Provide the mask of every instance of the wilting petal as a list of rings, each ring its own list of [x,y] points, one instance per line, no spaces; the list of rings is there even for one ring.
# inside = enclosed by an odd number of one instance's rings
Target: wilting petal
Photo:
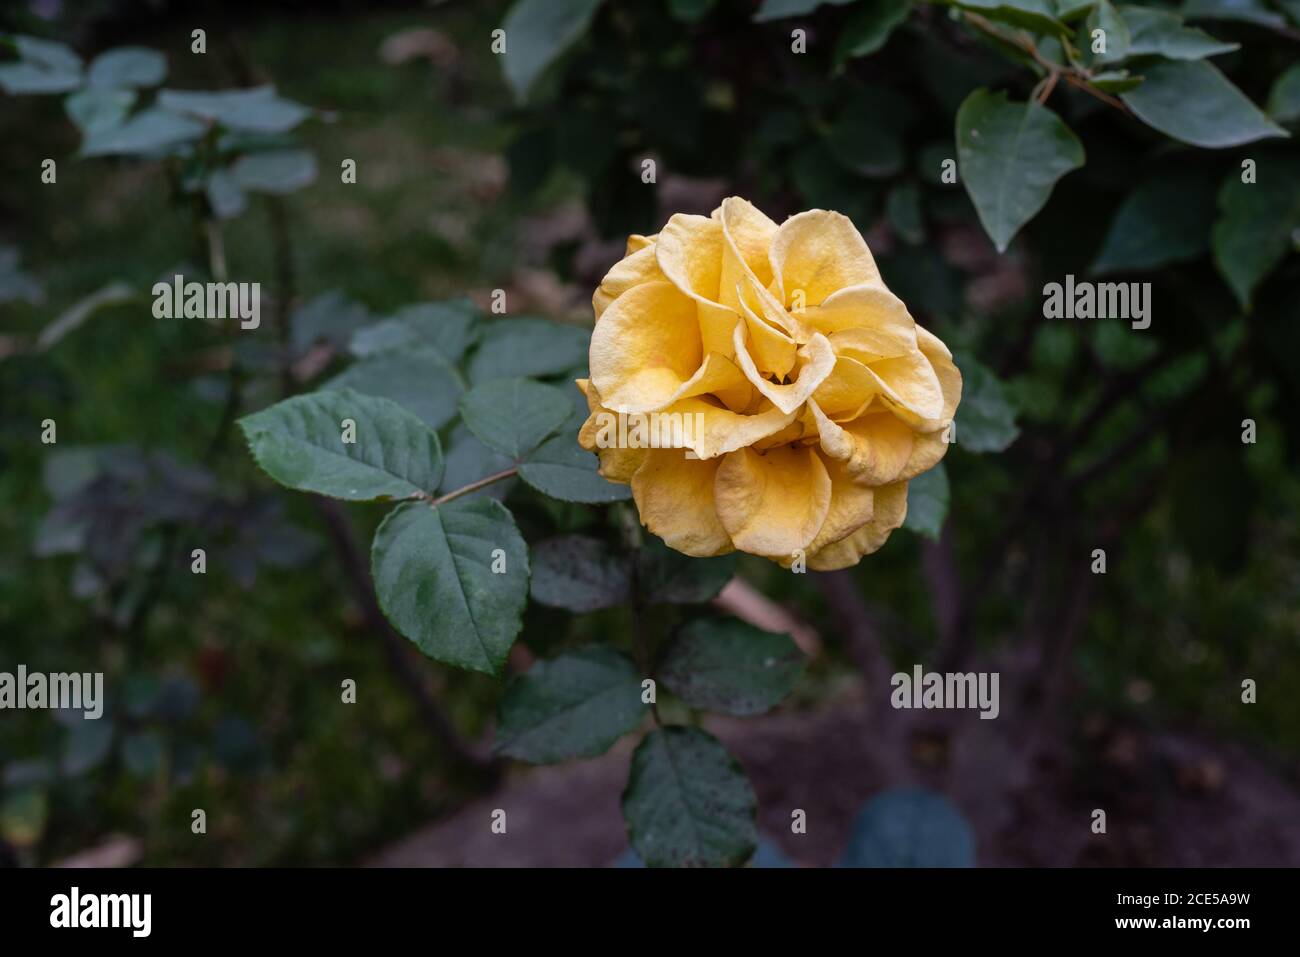
[[[892,531],[900,527],[905,520],[907,507],[907,484],[902,481],[874,489],[874,510],[871,520],[853,533],[809,555],[808,568],[820,571],[829,571],[853,566],[865,555],[878,550],[885,542]]]
[[[828,457],[843,462],[848,473],[860,484],[878,486],[897,481],[909,462],[913,450],[914,436],[910,427],[888,412],[874,412],[842,424],[830,420],[813,401],[809,403],[818,428],[821,447]]]
[[[691,461],[681,450],[648,450],[641,466],[631,480],[632,491],[643,524],[671,547],[688,555],[704,557],[722,554],[734,550],[730,539],[720,521],[714,504],[714,486],[721,459]]]
[[[650,282],[630,288],[610,305],[593,331],[589,355],[591,379],[606,406],[617,411],[645,411],[662,407],[684,383],[694,375],[701,364],[702,355],[698,323],[693,302],[668,282]]]
[[[736,547],[746,552],[776,558],[788,558],[795,552],[806,549],[822,526],[829,508],[831,487],[827,471],[820,458],[811,448],[782,447],[761,454],[746,448],[727,454],[718,470],[714,490],[718,515]]]
[[[593,308],[597,321],[617,297],[634,286],[649,282],[667,280],[659,269],[652,243],[633,250],[631,238],[629,240],[629,254],[610,269],[593,295]]]
[[[960,401],[962,390],[962,376],[952,359],[951,353],[943,342],[927,330],[916,326],[918,345],[922,353],[930,360],[940,384],[943,395],[943,410],[939,418],[946,421],[951,420]]]
[[[909,353],[917,350],[917,335],[915,323],[903,302],[885,287],[880,281],[839,289],[820,304],[807,309],[802,317],[806,325],[829,336],[839,351],[865,362]]]
[[[738,364],[751,385],[783,412],[796,412],[830,374],[835,364],[835,355],[830,343],[824,336],[817,333],[809,343],[798,350],[798,356],[802,361],[795,381],[787,384],[777,384],[763,377],[749,353],[741,327],[737,326],[735,333],[735,351]]]
[[[796,290],[803,290],[804,306],[818,306],[839,289],[879,280],[879,274],[871,253],[852,221],[842,214],[820,210],[812,210],[790,217],[779,227],[769,252],[774,289],[787,307],[791,305]]]

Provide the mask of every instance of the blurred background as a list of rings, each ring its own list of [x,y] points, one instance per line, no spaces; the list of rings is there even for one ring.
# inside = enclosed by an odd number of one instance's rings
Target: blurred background
[[[831,3],[798,19],[754,22],[756,2],[671,0],[600,4],[520,98],[489,47],[510,3],[190,3],[41,0],[6,6],[0,29],[65,42],[85,59],[126,44],[164,53],[167,89],[221,90],[267,83],[312,112],[298,124],[217,147],[231,152],[291,148],[315,158],[242,179],[242,207],[165,150],[78,155],[95,131],[73,121],[59,95],[0,95],[0,671],[105,671],[110,713],[98,723],[47,711],[0,712],[0,860],[23,865],[612,864],[627,847],[618,805],[630,751],[537,771],[487,759],[499,682],[436,665],[376,626],[356,565],[380,512],[324,510],[258,474],[229,419],[273,401],[285,375],[304,383],[336,372],[352,332],[415,302],[482,310],[504,288],[512,312],[590,327],[590,293],[633,232],[653,234],[672,212],[710,212],[725,195],[744,195],[776,220],[811,206],[850,214],[915,318],[979,364],[966,369],[972,449],[960,423],[944,486],[884,548],[849,572],[801,576],[746,558],[720,609],[796,635],[813,660],[794,698],[771,716],[709,724],[743,763],[759,795],[764,860],[823,866],[837,859],[863,803],[886,788],[918,784],[945,794],[971,824],[979,865],[1300,865],[1300,414],[1300,269],[1294,254],[1258,289],[1248,318],[1213,269],[1205,243],[1139,262],[1120,278],[1153,282],[1154,325],[1042,320],[1042,285],[1095,269],[1121,200],[1139,177],[1187,176],[1175,205],[1213,211],[1215,186],[1240,156],[1178,148],[1071,89],[1051,100],[1085,142],[1089,157],[1004,255],[995,253],[963,188],[939,181],[958,104],[978,84],[1029,92],[1023,70],[923,3],[878,52],[855,58],[836,46],[855,10]],[[263,283],[263,328],[232,341],[201,322],[153,320],[146,292],[157,278],[216,269],[214,248],[232,279]],[[929,670],[1000,670],[1001,717],[890,710],[888,674],[919,663]],[[1213,32],[1245,45],[1219,62],[1256,101],[1296,50],[1296,38],[1255,23],[1223,20]],[[626,634],[630,609],[573,616],[531,605],[513,668],[588,637]],[[527,533],[561,533],[607,522],[597,510],[537,500],[516,505]],[[484,822],[492,807],[509,807],[524,837],[494,844]],[[187,547],[198,531],[209,544],[207,574],[192,575]],[[223,203],[219,248],[194,209]],[[790,809],[808,811],[808,834],[790,834]],[[358,705],[340,706],[340,681],[357,681]],[[791,54],[792,26],[807,30],[808,53]],[[191,834],[191,809],[207,810],[207,835]],[[58,160],[57,184],[39,183],[44,158]],[[338,182],[343,160],[356,160],[356,184]],[[46,418],[57,421],[57,445],[39,441]],[[191,53],[193,29],[206,30],[207,53]],[[1107,834],[1092,833],[1095,808],[1107,810]],[[1257,682],[1257,702],[1242,703],[1242,680]],[[1095,548],[1106,549],[1106,574],[1093,574]]]

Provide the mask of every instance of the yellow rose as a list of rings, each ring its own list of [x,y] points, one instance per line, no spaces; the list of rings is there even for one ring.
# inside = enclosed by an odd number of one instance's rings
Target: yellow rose
[[[610,270],[593,296],[596,321],[590,348],[590,380],[580,380],[591,414],[579,433],[580,443],[600,457],[600,473],[610,481],[630,484],[643,523],[670,546],[691,556],[711,556],[738,550],[820,570],[848,567],[880,547],[905,518],[908,480],[936,465],[947,451],[947,432],[961,395],[961,377],[945,344],[915,323],[903,302],[887,289],[864,240],[846,216],[813,209],[776,224],[751,204],[733,196],[708,217],[676,214],[655,237],[631,236],[625,257]]]

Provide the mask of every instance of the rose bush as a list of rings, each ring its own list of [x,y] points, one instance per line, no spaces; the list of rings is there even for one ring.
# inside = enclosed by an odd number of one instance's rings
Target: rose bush
[[[592,410],[578,437],[583,447],[598,454],[603,477],[630,485],[643,523],[670,546],[690,556],[713,556],[737,550],[791,564],[806,555],[808,568],[827,570],[850,566],[881,546],[906,517],[908,481],[942,460],[961,393],[961,376],[946,345],[914,321],[905,304],[886,287],[865,241],[846,215],[810,209],[778,225],[744,199],[732,196],[708,217],[676,214],[655,237],[631,236],[625,257],[608,272],[592,298],[597,320],[590,347],[590,380],[578,380]],[[682,432],[679,441],[620,442],[630,431],[618,418],[650,414],[690,417],[703,427]]]

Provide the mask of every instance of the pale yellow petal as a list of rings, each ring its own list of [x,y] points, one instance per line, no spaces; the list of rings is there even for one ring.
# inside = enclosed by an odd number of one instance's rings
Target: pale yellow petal
[[[831,483],[831,497],[827,515],[816,537],[808,548],[808,553],[815,553],[855,532],[870,521],[874,512],[874,492],[871,487],[857,483],[842,462],[823,458]]]
[[[842,214],[820,210],[810,210],[791,217],[781,224],[772,242],[769,255],[772,269],[774,290],[788,308],[794,300],[796,290],[802,290],[804,306],[817,306],[839,289],[879,280],[879,273],[869,249],[851,220]]]
[[[749,553],[781,559],[805,549],[814,540],[826,517],[830,501],[830,479],[820,457],[811,448],[787,446],[760,453],[744,448],[726,455],[718,469],[714,489],[718,516],[737,548]]]
[[[593,308],[597,321],[613,301],[630,288],[647,282],[666,281],[665,277],[659,269],[652,243],[634,249],[629,238],[628,255],[613,266],[605,276],[593,296]]]
[[[720,280],[720,300],[733,309],[739,310],[738,289],[752,281],[761,289],[771,282],[771,267],[768,255],[770,244],[778,229],[776,224],[746,200],[736,197],[730,197],[722,201],[717,218],[722,228],[723,244]]]
[[[941,425],[945,406],[943,390],[931,360],[918,350],[909,354],[872,362],[869,367],[885,386],[882,396],[886,404],[896,408],[902,416],[927,432]]]
[[[947,427],[937,431],[926,433],[914,433],[911,454],[905,466],[896,478],[901,481],[906,481],[934,467],[946,454],[949,444]]]
[[[783,379],[794,367],[797,360],[798,347],[793,338],[756,315],[743,301],[740,307],[744,321],[733,328],[732,355],[743,370],[747,361],[757,369],[755,376],[761,379],[764,374],[772,374]],[[744,344],[746,356],[742,358],[736,351],[738,344]]]
[[[721,407],[706,399],[697,397],[680,400],[662,412],[690,416],[685,445],[701,458],[713,458],[754,444],[781,431],[795,420],[797,413],[784,413],[763,399],[763,407],[754,414],[739,414]]]
[[[916,330],[918,345],[922,353],[930,360],[939,382],[943,395],[943,409],[939,418],[945,421],[951,420],[961,399],[962,389],[962,379],[961,374],[952,359],[951,353],[943,342],[927,330],[917,326]]]
[[[674,214],[659,234],[655,247],[659,269],[681,292],[693,298],[719,303],[719,293],[723,246],[722,224],[712,219],[696,215]]]
[[[864,555],[875,552],[885,543],[892,531],[902,526],[906,516],[907,506],[907,483],[898,482],[874,488],[873,513],[871,520],[854,532],[808,556],[808,568],[819,571],[831,571],[856,565]]]
[[[820,445],[828,457],[843,462],[848,473],[860,484],[876,486],[898,481],[911,458],[914,444],[914,434],[909,426],[888,412],[874,412],[839,425],[826,417],[814,401],[810,403],[818,429]]]
[[[715,510],[714,486],[721,459],[691,461],[681,450],[649,450],[631,481],[632,492],[643,524],[672,548],[692,556],[703,557],[721,554],[735,550]]]
[[[904,303],[884,286],[881,281],[842,288],[835,292],[820,304],[807,308],[801,318],[806,325],[831,337],[839,351],[865,362],[909,353],[917,350],[917,335],[916,326]]]
[[[830,374],[835,364],[835,354],[828,339],[818,333],[805,345],[798,349],[799,366],[797,376],[793,382],[781,384],[770,381],[761,374],[747,347],[742,327],[738,325],[735,332],[735,353],[739,367],[752,386],[783,412],[793,412],[799,409]]]
[[[598,390],[603,404],[616,411],[645,411],[662,407],[700,367],[702,356],[698,322],[693,302],[668,282],[656,281],[630,288],[611,304],[593,331],[589,355],[591,381]]]

